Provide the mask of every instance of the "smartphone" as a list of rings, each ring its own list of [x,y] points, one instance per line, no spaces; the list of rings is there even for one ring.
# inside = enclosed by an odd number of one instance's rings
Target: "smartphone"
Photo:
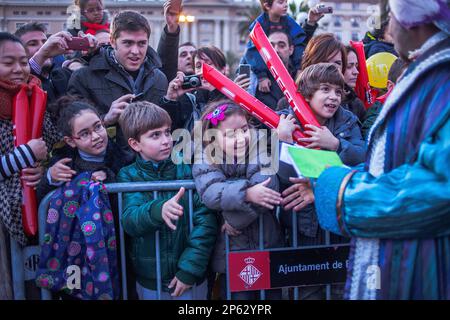
[[[333,13],[333,7],[324,5],[325,4],[319,4],[318,6],[317,4],[317,9],[318,13],[329,14]]]
[[[78,37],[73,37],[71,41],[68,40],[66,41],[69,49],[77,51],[86,51],[90,49],[89,41],[88,38]]]
[[[245,74],[247,78],[250,78],[250,73],[251,69],[249,64],[240,64],[238,68],[238,74],[240,75]]]

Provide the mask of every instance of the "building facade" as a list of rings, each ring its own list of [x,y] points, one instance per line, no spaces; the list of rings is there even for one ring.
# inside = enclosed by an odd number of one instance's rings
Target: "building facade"
[[[325,16],[320,22],[320,32],[330,32],[336,35],[343,43],[348,44],[350,40],[357,41],[362,39],[367,31],[373,28],[380,23],[380,19],[379,0],[352,0],[354,1],[346,0],[338,1],[323,1],[322,3],[333,7],[333,14]]]
[[[240,23],[248,21],[245,12],[250,6],[259,6],[259,0],[183,0],[183,15],[194,17],[194,22],[181,22],[181,42],[191,41],[199,46],[211,44],[221,48],[225,52],[241,55],[245,49],[245,44],[247,40],[240,35],[239,30]],[[67,24],[74,12],[73,0],[2,0],[0,4],[0,31],[13,32],[22,25],[31,21],[37,21],[45,24],[50,34],[66,29]],[[368,28],[367,21],[372,12],[369,7],[377,4],[377,0],[345,1],[322,2],[334,8],[334,13],[321,20],[318,33],[325,32],[332,32],[346,44],[350,40],[361,39]],[[150,43],[153,47],[157,46],[159,35],[164,25],[163,6],[164,0],[104,0],[105,7],[111,16],[122,10],[135,10],[146,16],[150,24],[152,31]]]

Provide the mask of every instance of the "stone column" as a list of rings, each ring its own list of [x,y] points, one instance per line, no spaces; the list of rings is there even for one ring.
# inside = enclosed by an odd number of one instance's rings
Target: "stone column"
[[[214,23],[214,45],[219,48],[222,48],[222,44],[221,25],[221,20],[215,20]]]
[[[195,21],[189,24],[191,24],[191,42],[196,46],[198,46],[198,25],[199,21]]]
[[[230,32],[231,34],[230,22],[229,20],[225,20],[224,22],[224,26],[223,33],[224,34],[223,41],[223,45],[222,49],[224,53],[230,50]]]

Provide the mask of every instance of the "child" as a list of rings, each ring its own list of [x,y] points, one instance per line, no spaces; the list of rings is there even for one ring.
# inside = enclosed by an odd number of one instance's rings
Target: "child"
[[[53,115],[54,123],[58,124],[59,130],[64,137],[65,146],[55,150],[52,157],[47,171],[38,188],[39,197],[42,197],[53,189],[62,185],[66,182],[71,181],[74,176],[84,171],[92,171],[92,179],[105,182],[114,182],[116,174],[124,164],[120,155],[120,150],[113,142],[108,139],[107,131],[103,124],[97,111],[93,106],[86,102],[81,101],[77,98],[72,96],[63,96],[50,106],[50,111]]]
[[[298,89],[310,106],[321,127],[306,125],[303,131],[309,136],[301,140],[307,143],[307,148],[319,148],[325,150],[336,151],[344,164],[351,166],[357,165],[365,160],[366,147],[358,125],[358,119],[354,114],[340,106],[344,93],[345,80],[339,68],[334,63],[319,63],[307,67],[299,76],[297,80]],[[296,179],[289,179],[291,183],[287,182],[289,177],[280,177],[287,187],[282,194],[284,198],[282,203],[285,211],[281,213],[281,221],[289,231],[292,225],[291,209],[298,214],[298,229],[299,235],[297,235],[299,245],[314,245],[325,244],[323,232],[319,229],[316,215],[312,200],[299,197],[296,194],[303,185],[294,183]],[[292,132],[295,127],[295,119],[289,114],[286,118],[282,115],[278,130],[280,141],[292,143]],[[311,287],[302,291],[303,299],[321,298],[323,287]],[[332,242],[343,243],[345,239],[332,235]],[[337,293],[333,289],[333,294]],[[287,112],[292,113],[291,109]]]
[[[80,20],[80,25],[78,29],[75,24],[74,28],[67,30],[74,36],[78,36],[80,30],[85,34],[90,34],[95,36],[99,30],[104,30],[109,31],[109,17],[108,13],[104,9],[103,0],[75,0],[74,4],[79,8]]]
[[[205,299],[207,292],[205,276],[208,263],[216,237],[217,227],[216,217],[202,205],[196,193],[193,199],[193,229],[188,234],[189,222],[189,200],[184,195],[185,189],[181,188],[178,192],[167,191],[159,193],[159,197],[154,199],[151,192],[133,192],[124,194],[124,209],[121,223],[126,233],[132,238],[129,252],[137,279],[136,285],[139,299],[157,299],[157,286],[155,240],[155,232],[159,231],[160,237],[161,276],[162,282],[162,299]],[[172,162],[171,157],[172,148],[171,121],[169,114],[161,108],[149,102],[137,102],[129,105],[120,116],[119,123],[130,146],[137,154],[135,162],[119,171],[118,182],[136,182],[170,180],[183,180],[192,179],[191,168],[183,163],[177,165]],[[189,289],[197,283],[195,290]]]
[[[321,126],[305,125],[304,132],[308,137],[302,139],[302,141],[307,143],[307,148],[318,148],[326,150],[336,151],[345,165],[354,166],[365,161],[365,144],[357,123],[358,119],[351,112],[340,107],[344,92],[345,81],[340,71],[335,64],[329,63],[319,63],[308,67],[301,73],[297,79],[298,90],[309,104],[313,113]],[[292,132],[295,127],[294,123],[296,119],[288,115],[287,118],[283,117],[278,127],[279,139],[286,142],[292,143]],[[292,109],[288,109],[283,112],[293,114]]]
[[[255,23],[259,22],[267,36],[274,31],[283,31],[291,37],[294,49],[291,59],[292,64],[295,70],[299,70],[304,49],[308,41],[312,36],[317,27],[317,23],[323,16],[323,14],[318,13],[316,8],[312,8],[309,13],[307,22],[303,24],[303,28],[292,18],[286,14],[288,7],[287,0],[260,0],[262,8],[264,12],[251,24],[249,30],[253,30]],[[254,94],[257,87],[260,92],[270,92],[270,88],[271,82],[269,76],[270,73],[252,41],[247,42],[247,49],[241,63],[247,63],[251,65],[252,75],[252,82],[250,92]],[[255,80],[253,76],[257,77],[257,85]]]
[[[50,200],[45,231],[46,239],[41,245],[40,261],[36,281],[37,285],[50,290],[63,300],[84,299],[117,299],[120,291],[115,244],[115,230],[110,201],[107,195],[97,181],[112,182],[122,165],[122,158],[120,151],[108,137],[107,132],[95,108],[90,104],[72,96],[62,96],[49,108],[67,145],[55,150],[50,162],[49,168],[38,186],[38,197],[42,197],[53,189],[58,188]],[[83,270],[79,289],[69,289],[64,281],[66,269],[74,265]],[[58,268],[53,267],[54,261],[58,261]]]
[[[274,214],[274,207],[280,203],[281,199],[278,189],[278,180],[274,174],[268,175],[262,174],[262,170],[266,169],[268,164],[263,162],[258,155],[253,152],[257,145],[258,139],[250,133],[247,113],[235,104],[227,100],[223,100],[211,104],[207,107],[201,119],[204,139],[215,130],[215,140],[204,142],[203,161],[196,161],[193,167],[193,174],[196,186],[203,202],[208,208],[218,211],[221,226],[212,261],[212,271],[218,273],[221,283],[221,298],[226,299],[225,291],[226,287],[225,264],[225,231],[230,237],[230,250],[250,250],[259,248],[259,217],[263,215],[264,235],[264,248],[279,247],[282,241],[278,222]],[[255,299],[258,293],[254,291],[233,294],[232,299]],[[267,293],[269,298],[280,298],[278,290]],[[227,160],[227,164],[220,160],[222,154]],[[215,154],[208,154],[207,150],[215,149]],[[245,158],[247,162],[238,161]]]

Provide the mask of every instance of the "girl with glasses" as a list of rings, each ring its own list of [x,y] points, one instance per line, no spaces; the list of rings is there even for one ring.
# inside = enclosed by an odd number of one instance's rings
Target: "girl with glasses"
[[[64,138],[65,146],[55,150],[51,159],[49,167],[39,186],[38,191],[39,196],[43,196],[54,188],[72,180],[76,175],[87,171],[92,172],[91,179],[106,182],[111,182],[115,180],[115,175],[119,171],[123,164],[120,155],[120,151],[113,142],[108,139],[107,131],[102,122],[98,113],[94,107],[88,103],[71,96],[64,96],[57,100],[55,104],[50,107],[50,111]]]

